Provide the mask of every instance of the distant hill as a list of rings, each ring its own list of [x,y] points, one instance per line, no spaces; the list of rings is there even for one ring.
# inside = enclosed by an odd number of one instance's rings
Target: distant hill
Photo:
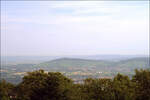
[[[42,63],[39,64],[34,67],[36,67],[40,69],[40,68],[43,69],[43,68],[47,70],[58,70],[56,71],[65,70],[70,70],[68,69],[73,70],[71,69],[76,70],[83,69],[87,70],[85,69],[101,70],[113,70],[118,71],[133,70],[137,68],[146,68],[150,67],[149,65],[149,61],[148,57],[141,57],[137,58],[134,58],[125,60],[117,61],[118,62],[113,61],[97,60],[78,59],[76,58],[62,58],[50,61],[49,61]]]
[[[101,60],[114,61],[118,61],[130,59],[135,58],[148,57],[148,55],[91,55],[87,56],[71,56],[74,58],[89,59],[94,60]]]
[[[65,68],[70,67],[80,67],[78,68],[82,67],[87,68],[88,67],[99,66],[103,66],[104,67],[109,65],[113,63],[109,61],[97,60],[90,60],[84,59],[70,58],[61,58],[59,59],[58,59],[46,62],[39,64],[38,63],[38,67],[46,66],[49,67],[61,67]]]
[[[147,57],[147,55],[76,55],[74,56],[1,56],[1,64],[5,65],[8,64],[39,64],[39,63],[53,60],[63,58],[65,57],[70,58],[82,59],[93,60],[99,60],[114,61],[118,61],[125,60],[133,58],[142,57]]]
[[[143,68],[149,68],[150,67],[149,63],[150,65],[149,61],[150,63],[150,59],[147,57],[140,57],[138,58],[134,58],[126,60],[123,60],[116,63],[115,66],[119,67],[120,68],[131,69],[131,70]]]

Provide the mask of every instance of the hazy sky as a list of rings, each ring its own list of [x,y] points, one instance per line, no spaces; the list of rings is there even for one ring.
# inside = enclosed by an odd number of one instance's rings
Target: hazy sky
[[[35,56],[44,55],[42,56],[61,55],[84,55],[107,54],[121,54],[125,55],[132,54],[130,55],[139,54],[148,54],[149,50],[149,1],[142,2],[138,1],[129,1],[131,2],[123,1],[93,1],[95,2],[89,1],[76,1],[78,2],[73,1],[67,2],[69,1],[52,1],[38,1],[34,2],[30,1],[29,2],[21,1],[22,2],[14,1],[3,1],[1,9],[1,51],[2,55],[13,56]]]

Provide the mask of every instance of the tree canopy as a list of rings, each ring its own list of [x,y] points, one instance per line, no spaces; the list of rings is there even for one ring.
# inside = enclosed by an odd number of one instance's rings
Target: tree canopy
[[[104,79],[95,79],[91,78],[85,79],[83,83],[77,84],[76,84],[70,79],[58,72],[49,72],[47,73],[43,71],[45,70],[40,70],[32,72],[30,72],[25,76],[24,76],[22,81],[19,85],[14,85],[3,80],[0,83],[0,96],[1,100],[150,100],[150,70],[144,70],[140,69],[142,70],[135,70],[135,75],[131,78],[125,75],[119,74],[118,74],[112,79],[102,78]]]

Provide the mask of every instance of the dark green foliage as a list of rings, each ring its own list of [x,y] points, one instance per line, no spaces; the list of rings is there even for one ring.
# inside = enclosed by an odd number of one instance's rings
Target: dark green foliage
[[[132,81],[135,83],[136,87],[135,86],[136,94],[136,100],[150,100],[150,70],[144,70],[140,69],[142,70],[135,70],[135,74],[136,73],[133,77]]]
[[[125,75],[118,74],[118,75],[114,77],[113,82],[113,88],[114,100],[134,100],[135,96],[134,98],[134,83],[131,82],[128,76],[123,76]]]
[[[28,75],[23,78],[23,82],[19,84],[18,89],[19,87],[19,92],[22,97],[23,98],[27,100],[50,100],[48,99],[55,100],[67,100],[69,99],[67,94],[69,91],[69,86],[71,86],[72,82],[72,81],[61,74],[59,73],[54,73],[52,72],[46,73],[45,74],[43,70],[38,70],[40,71],[36,71],[34,72],[28,73]],[[25,94],[22,94],[23,93]]]
[[[83,83],[79,84],[74,84],[72,80],[66,77],[60,73],[58,72],[51,72],[45,73],[43,69],[38,71],[30,72],[25,76],[23,77],[23,81],[19,84],[16,86],[13,85],[4,81],[5,80],[1,81],[0,86],[0,94],[1,100],[150,100],[150,70],[136,70],[134,75],[131,80],[128,76],[126,76],[121,74],[117,74],[113,79],[105,79],[107,78],[99,79],[95,79],[91,78],[85,79]]]
[[[85,98],[87,98],[84,100],[110,100],[111,98],[112,93],[111,95],[112,91],[112,80],[110,79],[93,79],[89,78],[91,79],[86,79],[84,82],[84,88],[83,90],[85,94]],[[89,95],[86,95],[87,94]]]
[[[15,86],[13,84],[9,83],[8,84],[5,80],[1,80],[0,83],[0,98],[3,100],[10,100],[10,95],[14,96],[13,95],[12,89],[13,90]]]

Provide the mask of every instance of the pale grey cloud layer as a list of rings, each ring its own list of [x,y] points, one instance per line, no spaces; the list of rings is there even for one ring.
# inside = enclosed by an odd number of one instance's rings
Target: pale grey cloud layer
[[[26,55],[47,55],[45,56],[54,55],[84,55],[107,54],[132,54],[130,55],[139,54],[148,54],[149,50],[149,13],[148,2],[141,2],[139,5],[139,2],[103,2],[83,2],[78,2],[2,2],[2,12],[1,19],[2,17],[1,36],[1,45],[2,55],[13,55],[17,56]]]

